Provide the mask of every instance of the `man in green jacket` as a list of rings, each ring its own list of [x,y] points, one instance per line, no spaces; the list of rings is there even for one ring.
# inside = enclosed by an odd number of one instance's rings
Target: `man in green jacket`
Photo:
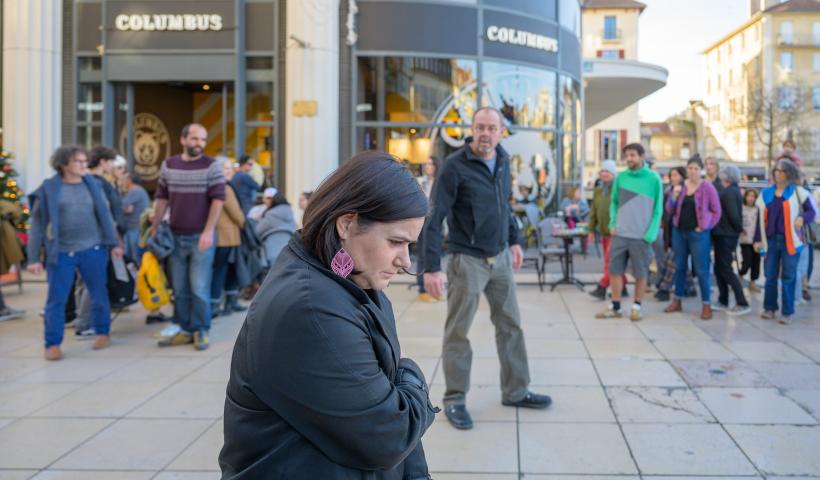
[[[601,163],[601,169],[599,173],[600,184],[594,190],[589,221],[589,231],[593,233],[597,231],[600,233],[604,260],[604,272],[595,290],[589,294],[600,300],[605,300],[607,290],[610,286],[609,268],[611,244],[611,233],[609,229],[612,186],[617,173],[615,160],[606,160]],[[627,296],[625,274],[623,280],[622,296]]]
[[[625,272],[627,261],[631,261],[633,275],[636,281],[634,301],[630,314],[630,319],[635,322],[641,319],[641,300],[646,289],[651,257],[651,245],[657,237],[663,209],[662,183],[658,174],[648,169],[644,162],[644,147],[636,142],[625,146],[622,150],[628,169],[616,177],[612,189],[609,226],[611,237],[609,273],[612,293],[612,303],[607,309],[597,314],[595,318],[619,318],[623,315],[621,311],[622,276]]]

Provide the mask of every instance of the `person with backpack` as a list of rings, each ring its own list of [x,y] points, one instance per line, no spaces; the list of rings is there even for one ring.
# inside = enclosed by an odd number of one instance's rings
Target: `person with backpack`
[[[58,148],[51,157],[51,165],[58,174],[46,180],[30,197],[32,216],[29,242],[27,248],[29,263],[26,270],[35,275],[40,275],[45,268],[48,274],[48,291],[45,310],[45,359],[58,360],[62,358],[61,344],[63,340],[65,317],[65,307],[76,271],[78,269],[89,291],[92,304],[91,319],[97,337],[92,347],[96,350],[109,346],[111,320],[109,299],[106,287],[106,270],[109,252],[116,258],[123,257],[123,249],[119,245],[109,207],[99,182],[87,173],[87,155],[84,148],[76,145],[66,145]]]
[[[719,176],[724,188],[718,193],[721,206],[721,217],[712,232],[715,256],[715,274],[719,292],[718,301],[712,309],[719,311],[723,310],[732,315],[743,315],[748,313],[750,309],[739,278],[735,272],[732,264],[738,244],[739,236],[743,231],[743,202],[738,183],[740,179],[740,171],[738,167],[728,164],[720,169]],[[729,308],[728,296],[730,286],[735,295],[736,305]]]

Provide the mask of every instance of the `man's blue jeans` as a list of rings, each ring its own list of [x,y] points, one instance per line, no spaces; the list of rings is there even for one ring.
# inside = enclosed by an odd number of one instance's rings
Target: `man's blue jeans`
[[[200,235],[180,235],[174,234],[175,248],[169,258],[172,286],[174,293],[174,314],[175,320],[185,332],[192,333],[198,331],[206,332],[210,329],[211,317],[210,294],[215,246],[210,248],[203,252],[199,252],[198,245]]]
[[[69,253],[59,253],[56,264],[48,263],[46,269],[48,276],[48,291],[45,310],[45,347],[62,344],[65,325],[65,308],[74,278],[75,270],[79,271],[92,300],[91,315],[92,325],[97,334],[109,335],[111,322],[109,298],[107,288],[107,275],[108,249],[102,246],[96,246],[88,249]]]
[[[709,231],[700,232],[683,230],[673,226],[672,235],[672,244],[675,255],[675,297],[684,299],[689,258],[691,254],[694,273],[698,280],[701,293],[702,302],[710,305],[711,289],[710,257],[711,249],[711,240]]]
[[[778,311],[777,289],[779,276],[781,282],[782,300],[782,314],[787,316],[794,314],[794,307],[796,276],[799,254],[788,255],[785,238],[781,233],[776,235],[768,237],[768,248],[764,262],[764,268],[766,279],[764,293],[764,310],[769,311]]]

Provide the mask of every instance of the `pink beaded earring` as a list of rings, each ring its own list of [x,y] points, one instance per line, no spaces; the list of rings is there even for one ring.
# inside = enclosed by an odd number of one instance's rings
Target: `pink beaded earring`
[[[343,278],[347,278],[352,272],[354,267],[354,263],[352,257],[342,248],[336,253],[331,262],[331,267],[334,273]]]

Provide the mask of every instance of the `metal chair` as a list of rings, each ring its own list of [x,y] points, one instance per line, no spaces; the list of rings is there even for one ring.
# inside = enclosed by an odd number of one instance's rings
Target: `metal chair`
[[[537,272],[539,289],[543,292],[543,288],[545,284],[546,265],[549,260],[557,260],[561,264],[562,272],[564,274],[565,264],[563,259],[566,255],[563,245],[563,240],[553,236],[553,225],[557,224],[559,227],[563,227],[563,222],[561,218],[555,217],[547,217],[539,222],[538,226],[537,243],[540,260],[536,262],[536,268]]]

